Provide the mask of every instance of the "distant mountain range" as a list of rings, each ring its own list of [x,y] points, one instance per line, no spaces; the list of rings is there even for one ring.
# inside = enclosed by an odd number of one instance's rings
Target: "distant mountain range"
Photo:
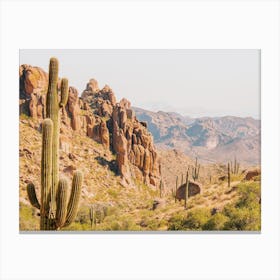
[[[155,143],[159,149],[175,149],[183,151],[187,155],[191,157],[198,157],[201,161],[208,162],[226,162],[235,158],[244,164],[255,165],[259,165],[260,161],[261,121],[248,117],[244,118],[231,116],[219,117],[212,117],[192,118],[183,116],[177,113],[160,111],[154,112],[135,107],[134,108],[137,118],[141,121],[147,121],[149,131],[153,134]]]

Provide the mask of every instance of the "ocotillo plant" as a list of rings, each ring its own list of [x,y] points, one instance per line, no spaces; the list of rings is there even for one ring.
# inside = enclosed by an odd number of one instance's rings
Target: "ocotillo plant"
[[[198,161],[196,156],[195,166],[193,167],[192,168],[192,177],[195,182],[197,180],[199,176],[200,164],[198,164]]]
[[[230,173],[230,165],[228,162],[228,169],[227,167],[228,171],[228,177],[227,175],[228,179],[228,188],[230,188],[230,180],[231,182]]]
[[[185,201],[184,205],[185,209],[187,209],[187,205],[188,195],[189,181],[188,179],[189,175],[187,171],[186,179],[186,183],[185,196]]]
[[[28,184],[27,189],[28,194],[31,204],[40,210],[40,218],[41,216],[40,227],[41,230],[56,230],[68,225],[74,220],[78,210],[78,205],[81,192],[82,178],[82,173],[78,171],[75,172],[73,177],[71,194],[67,206],[67,181],[63,179],[58,180],[59,174],[58,149],[59,149],[59,108],[66,105],[68,97],[68,79],[62,79],[61,86],[61,94],[60,103],[57,89],[58,75],[58,62],[56,58],[51,58],[49,68],[49,80],[47,96],[47,110],[46,114],[48,119],[44,119],[42,126],[42,148],[41,171],[41,206],[39,203],[36,195],[35,188],[33,183]]]

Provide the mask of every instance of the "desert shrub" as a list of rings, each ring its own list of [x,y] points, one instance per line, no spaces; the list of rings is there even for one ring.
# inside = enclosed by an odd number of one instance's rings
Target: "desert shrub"
[[[80,207],[80,208],[77,214],[75,221],[76,223],[85,224],[90,224],[89,213],[89,208],[84,206],[85,207]]]
[[[119,195],[119,191],[115,189],[110,188],[109,190],[108,188],[108,194],[112,197],[116,199],[116,197],[117,199]]]
[[[244,207],[238,208],[233,205],[226,207],[223,212],[226,214],[229,219],[225,224],[224,227],[225,230],[260,230],[261,225],[261,221],[260,208],[258,204],[256,204],[254,208],[250,208]]]
[[[209,219],[211,215],[209,209],[201,208],[193,210],[191,210],[186,216],[183,214],[178,214],[172,217],[169,221],[168,230],[202,230],[204,226],[207,222]]]
[[[96,227],[96,230],[101,230],[112,231],[116,230],[127,231],[134,231],[141,230],[141,227],[137,225],[136,224],[133,219],[134,218],[127,216],[129,215],[115,216],[117,215],[112,215],[106,217],[101,224]]]
[[[250,182],[249,184],[247,183],[240,184],[238,187],[238,193],[240,197],[236,203],[227,205],[223,210],[223,214],[227,216],[229,219],[224,225],[224,230],[260,230],[261,226],[261,214],[260,195],[261,197],[260,188],[260,184],[257,182]]]
[[[240,194],[240,198],[236,205],[238,207],[244,207],[251,208],[253,209],[257,207],[256,204],[259,204],[259,202],[261,195],[260,188],[260,184],[257,182],[250,182],[250,184],[240,184],[238,187],[238,193]]]
[[[60,230],[65,231],[84,231],[91,230],[90,224],[86,223],[82,224],[78,222],[77,223],[76,221],[72,223],[69,226],[65,227],[64,227]]]
[[[202,208],[191,211],[187,216],[187,218],[184,222],[184,227],[188,229],[195,230],[201,230],[210,217],[211,215],[209,210],[207,209]]]
[[[224,229],[224,225],[229,219],[228,217],[221,213],[217,213],[214,215],[204,224],[203,229],[204,230],[222,230]]]
[[[19,226],[20,230],[27,231],[39,230],[40,221],[40,217],[36,214],[40,211],[38,209],[38,211],[34,208],[30,206],[20,203],[19,208]]]

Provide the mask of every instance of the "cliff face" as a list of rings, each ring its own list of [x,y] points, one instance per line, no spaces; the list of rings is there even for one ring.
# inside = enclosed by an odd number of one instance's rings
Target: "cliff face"
[[[138,121],[132,109],[129,100],[123,99],[118,103],[111,88],[106,85],[101,91],[96,80],[91,79],[80,97],[77,90],[73,87],[69,87],[69,96],[67,105],[61,112],[61,128],[60,147],[67,150],[71,144],[71,133],[68,131],[74,131],[81,133],[102,144],[106,150],[111,151],[116,154],[116,162],[119,173],[126,184],[130,184],[134,178],[147,184],[157,186],[160,178],[160,166],[157,153],[153,142],[153,138],[147,128],[146,123]],[[48,83],[48,74],[40,68],[27,65],[22,65],[20,68],[20,112],[39,120],[45,118],[46,98],[46,94]]]

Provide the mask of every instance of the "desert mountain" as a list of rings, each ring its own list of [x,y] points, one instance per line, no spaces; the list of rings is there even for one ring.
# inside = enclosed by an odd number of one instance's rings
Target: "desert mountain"
[[[69,181],[77,170],[81,171],[84,177],[78,214],[74,223],[68,226],[64,230],[227,230],[260,230],[260,170],[243,170],[244,164],[240,165],[239,171],[228,176],[229,168],[225,163],[216,163],[220,156],[223,161],[226,155],[233,161],[233,153],[241,161],[240,153],[248,154],[248,148],[252,148],[252,157],[255,157],[255,149],[259,149],[259,122],[252,119],[230,118],[212,118],[191,119],[178,114],[161,112],[155,113],[132,107],[129,101],[123,98],[118,103],[112,89],[107,85],[100,89],[96,79],[90,79],[81,95],[73,86],[69,87],[67,102],[60,108],[59,159],[59,174]],[[20,89],[19,96],[20,115],[19,120],[20,139],[19,148],[20,175],[19,180],[20,230],[39,230],[41,212],[31,206],[27,184],[33,182],[36,193],[40,196],[41,184],[42,122],[46,115],[46,93],[48,86],[48,74],[40,68],[21,64],[19,76]],[[206,156],[214,159],[215,163],[203,162]],[[58,81],[58,90],[61,96],[63,86]],[[236,210],[241,201],[244,207]],[[186,198],[186,182],[189,184]],[[247,219],[249,211],[253,219]],[[252,201],[247,202],[248,196]],[[198,161],[194,158],[198,155]]]
[[[153,134],[156,146],[161,149],[175,149],[183,151],[187,155],[192,158],[196,157],[205,162],[225,162],[236,156],[242,163],[250,165],[251,164],[256,165],[260,164],[260,121],[249,117],[245,118],[229,116],[210,118],[212,117],[194,118],[184,117],[177,113],[158,111],[160,112],[153,112],[139,108],[134,108],[137,118],[142,121],[146,121],[151,132]]]

